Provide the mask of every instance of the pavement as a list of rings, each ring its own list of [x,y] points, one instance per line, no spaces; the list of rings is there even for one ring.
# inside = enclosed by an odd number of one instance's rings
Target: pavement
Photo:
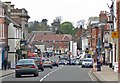
[[[14,73],[16,71],[13,69],[7,69],[6,71],[4,70],[0,70],[0,78]]]
[[[104,82],[102,81],[111,81],[114,82],[112,81],[117,82],[119,81],[118,77],[118,73],[116,72],[114,72],[114,70],[110,68],[108,67],[110,66],[102,66],[101,69],[101,71],[92,71],[93,75],[98,79],[98,81]]]

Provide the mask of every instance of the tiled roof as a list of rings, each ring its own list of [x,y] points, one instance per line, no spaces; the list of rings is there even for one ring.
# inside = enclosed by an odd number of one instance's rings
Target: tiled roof
[[[35,34],[34,41],[70,41],[72,38],[72,36],[65,34],[51,34],[41,35],[38,33],[39,34]]]

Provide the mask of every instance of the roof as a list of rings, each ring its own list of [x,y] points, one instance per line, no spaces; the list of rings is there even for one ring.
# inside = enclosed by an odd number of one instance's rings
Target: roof
[[[16,26],[20,28],[22,27],[18,24],[8,16],[6,15],[5,14],[5,18],[11,22]]]
[[[38,33],[36,35],[35,33],[34,41],[52,41],[50,42],[59,41],[68,41],[72,40],[72,36],[67,34],[45,34],[47,35],[44,34],[42,35]]]

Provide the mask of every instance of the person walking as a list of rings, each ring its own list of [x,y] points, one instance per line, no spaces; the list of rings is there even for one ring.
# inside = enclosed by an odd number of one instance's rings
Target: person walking
[[[4,66],[4,70],[6,71],[7,67],[7,62],[8,64],[7,56],[4,60],[4,64],[3,62]]]
[[[101,53],[100,58],[101,67],[103,64],[103,57]]]

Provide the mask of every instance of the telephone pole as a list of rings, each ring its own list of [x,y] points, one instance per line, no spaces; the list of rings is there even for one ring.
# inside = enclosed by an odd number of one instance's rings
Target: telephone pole
[[[118,1],[117,4],[117,11],[118,9],[117,14],[117,25],[118,33],[120,33],[120,1]],[[118,38],[118,72],[120,75],[120,34],[117,35],[119,35]]]

